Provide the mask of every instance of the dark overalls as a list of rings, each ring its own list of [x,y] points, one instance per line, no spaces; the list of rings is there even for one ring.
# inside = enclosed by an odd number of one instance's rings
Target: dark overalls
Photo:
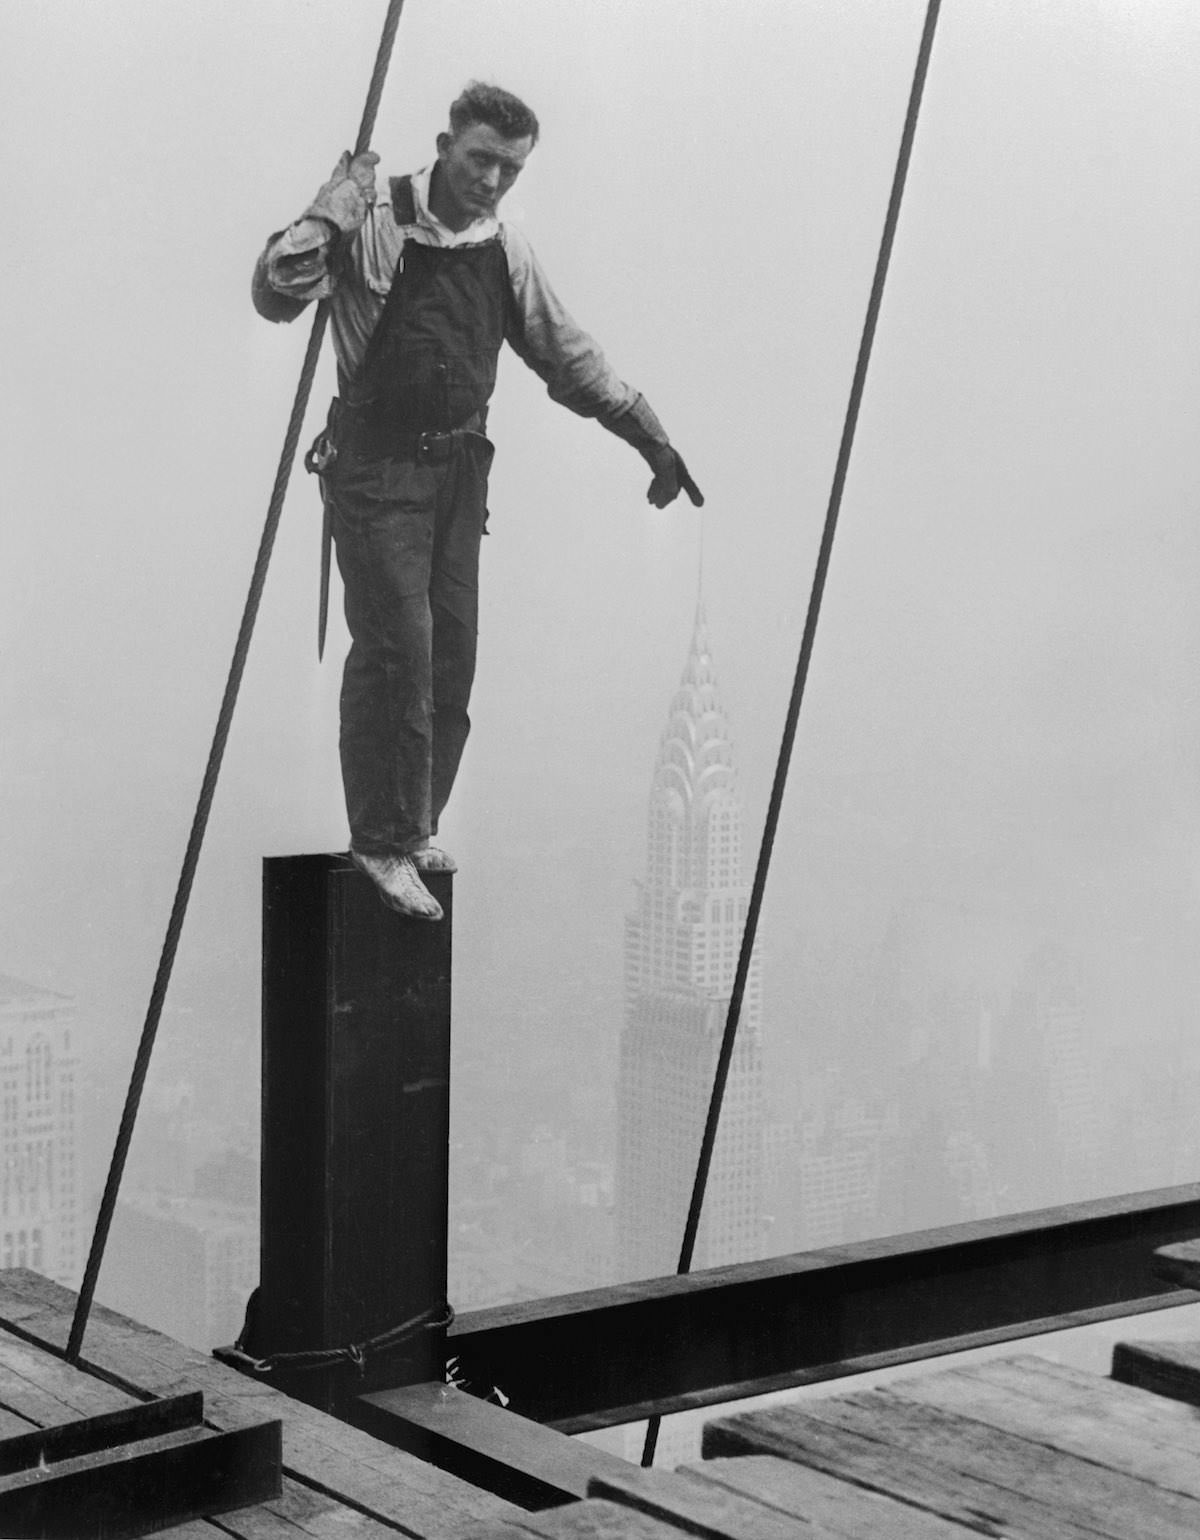
[[[352,644],[345,665],[341,699],[340,753],[352,846],[364,854],[407,854],[434,832],[452,788],[469,729],[468,702],[475,668],[479,553],[486,517],[487,479],[494,449],[483,432],[510,300],[508,265],[499,237],[480,244],[442,248],[407,241],[354,390],[338,403],[333,430],[337,458],[324,474]],[[402,226],[416,222],[410,178],[391,182],[395,221]]]

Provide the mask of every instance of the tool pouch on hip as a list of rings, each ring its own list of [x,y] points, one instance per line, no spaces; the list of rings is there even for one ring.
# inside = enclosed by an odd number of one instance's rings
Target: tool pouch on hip
[[[304,465],[307,472],[322,475],[326,473],[336,461],[338,455],[337,432],[341,417],[341,402],[337,396],[331,400],[325,427],[318,435],[304,457]]]

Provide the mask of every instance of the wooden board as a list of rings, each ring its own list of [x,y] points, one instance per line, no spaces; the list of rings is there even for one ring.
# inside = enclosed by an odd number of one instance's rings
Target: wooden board
[[[249,1540],[296,1539],[296,1534],[378,1540],[394,1536],[397,1525],[414,1537],[457,1537],[468,1522],[515,1517],[519,1510],[351,1427],[216,1362],[209,1357],[100,1306],[93,1307],[78,1369],[62,1363],[53,1394],[40,1384],[38,1390],[70,1400],[106,1401],[93,1410],[106,1410],[135,1399],[200,1390],[204,1393],[206,1423],[223,1430],[278,1417],[283,1423],[284,1494],[271,1512],[254,1510],[253,1521],[238,1514],[221,1519],[230,1531]],[[34,1344],[65,1348],[75,1301],[73,1293],[25,1270],[0,1271],[0,1324]],[[74,1406],[65,1415],[81,1415]]]
[[[464,1540],[528,1540],[532,1536],[542,1540],[681,1540],[681,1530],[622,1504],[597,1499],[576,1502],[548,1511],[522,1514],[516,1522],[478,1526],[465,1531]]]
[[[1104,1379],[1032,1354],[1010,1358],[990,1360],[975,1367],[982,1378],[1000,1383],[1020,1382],[1026,1394],[1042,1395],[1065,1407],[1094,1406],[1097,1384],[1102,1385],[1106,1419],[1128,1422],[1132,1428],[1154,1427],[1157,1437],[1190,1447],[1200,1422],[1192,1411],[1178,1402],[1148,1393],[1110,1379]]]
[[[1054,1513],[1024,1495],[928,1462],[915,1460],[877,1440],[828,1427],[817,1421],[800,1424],[794,1417],[765,1412],[722,1419],[706,1426],[703,1447],[706,1459],[751,1454],[770,1454],[820,1470],[838,1479],[902,1501],[971,1530],[1010,1540],[1095,1540],[1095,1531]]]
[[[804,1521],[818,1534],[858,1539],[876,1535],[882,1540],[962,1540],[978,1531],[884,1496],[833,1478],[821,1472],[768,1456],[750,1456],[732,1460],[720,1459],[682,1468],[679,1473],[754,1498],[757,1502]]]
[[[624,1540],[678,1540],[682,1534],[706,1536],[711,1540],[867,1540],[965,1540],[978,1532],[782,1460],[752,1457],[712,1462],[671,1472],[628,1466],[625,1476],[609,1475],[594,1481],[595,1498],[549,1512],[527,1514],[517,1523],[470,1530],[479,1540],[522,1540],[531,1535],[557,1540],[561,1537],[620,1537]]]
[[[1114,1380],[1192,1406],[1200,1406],[1200,1342],[1141,1342],[1135,1341],[1116,1344],[1113,1351],[1112,1374]]]
[[[541,1509],[588,1496],[589,1482],[598,1475],[630,1469],[624,1460],[443,1383],[421,1383],[368,1394],[355,1399],[345,1410],[358,1426],[475,1484],[497,1493],[525,1508]]]
[[[1052,1540],[1071,1535],[1108,1535],[1114,1540],[1164,1540],[1200,1534],[1200,1504],[1194,1499],[1038,1442],[890,1391],[876,1391],[745,1414],[709,1426],[704,1441],[705,1454],[775,1453],[913,1503],[970,1527],[985,1519],[992,1533],[1039,1536]]]
[[[794,1540],[798,1536],[814,1537],[828,1533],[816,1528],[801,1515],[787,1515],[753,1497],[707,1479],[707,1472],[697,1475],[653,1469],[643,1469],[630,1465],[627,1474],[602,1477],[594,1483],[595,1495],[621,1503],[644,1514],[693,1532],[697,1530],[727,1540]]]
[[[1042,1441],[1011,1434],[998,1427],[905,1399],[890,1391],[876,1391],[857,1397],[834,1398],[813,1408],[833,1426],[847,1426],[887,1440],[906,1453],[1025,1494],[1115,1540],[1200,1534],[1200,1501],[1109,1469],[1088,1459],[1060,1452]]]
[[[1161,1436],[1161,1425],[1143,1404],[1155,1400],[1144,1392],[1132,1402],[1110,1381],[1075,1370],[1050,1378],[1025,1363],[1001,1361],[1002,1367],[982,1365],[895,1381],[888,1389],[894,1396],[973,1420],[1069,1455],[1092,1461],[1113,1472],[1123,1473],[1169,1491],[1200,1499],[1200,1426],[1193,1426],[1187,1434],[1175,1421],[1170,1424],[1171,1438]]]

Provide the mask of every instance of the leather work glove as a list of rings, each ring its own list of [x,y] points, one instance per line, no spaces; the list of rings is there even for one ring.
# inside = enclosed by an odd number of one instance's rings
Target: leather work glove
[[[348,150],[342,154],[329,179],[320,189],[305,215],[324,219],[344,234],[352,234],[360,228],[369,209],[376,201],[375,170],[380,158],[374,151],[365,151],[354,157]]]
[[[676,499],[681,491],[685,491],[695,507],[704,506],[704,497],[690,475],[680,454],[668,444],[649,451],[645,456],[655,475],[647,493],[647,500],[657,508],[664,508]]]

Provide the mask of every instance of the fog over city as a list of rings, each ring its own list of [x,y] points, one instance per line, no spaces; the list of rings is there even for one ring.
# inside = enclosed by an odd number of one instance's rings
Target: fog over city
[[[1200,12],[1191,0],[945,0],[762,920],[764,1120],[775,1131],[763,1167],[762,1253],[1200,1178],[1198,1017],[1200,409]],[[471,744],[442,835],[461,865],[455,888],[453,1273],[471,1304],[615,1277],[603,1220],[613,1202],[626,917],[647,871],[647,800],[700,601],[738,773],[748,882],[760,834],[924,10],[923,0],[408,0],[375,138],[385,176],[428,164],[450,100],[471,77],[502,82],[536,108],[543,135],[508,203],[568,307],[657,410],[708,500],[650,509],[643,462],[610,434],[557,408],[511,352],[505,355],[488,431],[496,443]],[[93,1214],[143,1017],[310,323],[272,327],[251,310],[248,277],[265,236],[297,217],[355,134],[385,7],[360,0],[1,1],[7,280],[0,303],[6,372],[0,973],[74,1000],[84,1218]],[[296,469],[131,1157],[130,1190],[253,1204],[257,1149],[261,858],[346,847],[335,734],[344,630],[336,610],[324,664],[316,664],[319,498]],[[818,1158],[869,1175],[821,1232],[803,1204]],[[326,355],[305,436],[317,432],[334,380]]]

